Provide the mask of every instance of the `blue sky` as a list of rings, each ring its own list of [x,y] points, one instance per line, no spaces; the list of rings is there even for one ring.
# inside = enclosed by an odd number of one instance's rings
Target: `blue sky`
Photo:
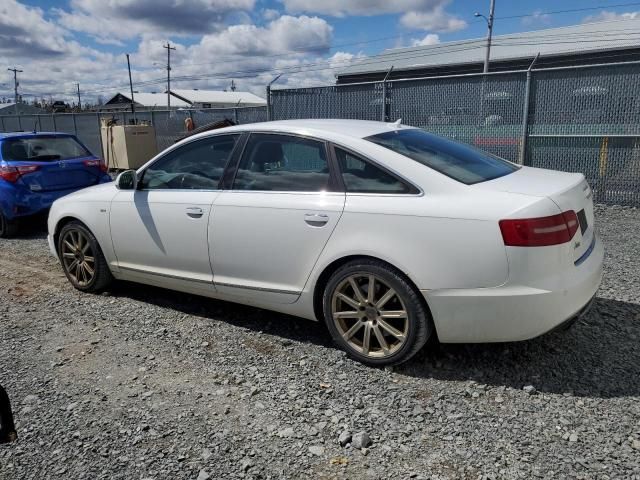
[[[172,54],[176,88],[225,88],[233,77],[240,88],[260,93],[265,83],[277,72],[286,72],[281,84],[292,86],[331,83],[337,70],[360,57],[374,55],[388,48],[481,37],[487,33],[484,19],[473,18],[474,12],[488,13],[490,0],[59,0],[0,0],[0,63],[24,69],[20,88],[26,98],[37,96],[69,98],[77,81],[88,98],[109,97],[127,83],[125,53],[131,53],[136,89],[143,91],[162,91],[166,52],[161,45],[169,40],[179,48]],[[611,20],[640,11],[640,2],[593,0],[539,0],[535,2],[496,0],[495,34],[535,30],[590,21]],[[0,72],[0,98],[11,94],[12,80],[4,69]],[[582,10],[563,13],[552,13],[560,10]]]

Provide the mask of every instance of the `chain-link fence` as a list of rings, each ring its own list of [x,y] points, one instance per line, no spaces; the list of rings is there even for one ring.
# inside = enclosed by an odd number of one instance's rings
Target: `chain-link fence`
[[[164,149],[185,133],[185,118],[190,115],[197,127],[227,118],[241,124],[272,120],[310,118],[338,118],[392,121],[402,119],[403,123],[423,128],[434,133],[474,145],[515,162],[532,166],[584,173],[593,188],[597,202],[640,206],[640,62],[472,75],[463,75],[309,88],[268,90],[268,107],[138,112],[135,117],[155,125],[158,149]],[[94,152],[101,152],[100,133],[100,117],[116,117],[119,124],[128,124],[134,119],[130,112],[106,113],[13,116],[0,116],[0,130],[5,131],[62,131],[74,133]]]
[[[298,89],[277,89],[270,92],[271,119],[308,118],[337,118],[391,121],[401,119],[404,124],[416,126],[437,134],[471,144],[513,161],[531,166],[584,173],[593,188],[596,202],[640,206],[640,62],[525,71],[440,77]]]
[[[189,110],[165,110],[143,111],[133,113],[129,111],[107,112],[72,113],[33,115],[0,116],[0,132],[36,131],[73,133],[95,154],[102,155],[102,148],[100,131],[102,119],[115,119],[118,125],[132,124],[136,122],[146,122],[154,126],[156,133],[156,141],[159,151],[165,148],[187,133],[185,126],[186,117],[191,117],[196,127],[202,126],[224,119],[228,119],[241,124],[267,121],[267,107],[238,107],[236,108]]]

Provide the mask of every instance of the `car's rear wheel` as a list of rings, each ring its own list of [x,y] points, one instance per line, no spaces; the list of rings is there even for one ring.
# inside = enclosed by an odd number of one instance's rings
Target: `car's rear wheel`
[[[60,232],[58,240],[58,252],[66,277],[76,289],[86,292],[96,293],[102,291],[112,283],[113,277],[96,238],[85,225],[77,221],[72,221],[64,226]]]
[[[374,260],[363,259],[349,262],[337,270],[330,278],[325,289],[323,300],[325,322],[335,342],[352,357],[366,364],[376,366],[396,365],[408,360],[423,347],[433,330],[429,312],[419,293],[402,273],[382,262]]]
[[[8,220],[0,210],[0,238],[10,238],[16,234],[18,229],[15,223]]]

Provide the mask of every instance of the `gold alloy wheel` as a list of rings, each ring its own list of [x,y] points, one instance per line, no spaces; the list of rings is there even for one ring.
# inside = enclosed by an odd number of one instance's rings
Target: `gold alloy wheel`
[[[95,256],[88,237],[81,230],[70,230],[64,234],[61,245],[61,255],[64,267],[69,276],[81,287],[85,287],[89,285],[95,276]]]
[[[407,310],[402,300],[394,290],[376,275],[365,273],[357,273],[349,276],[339,284],[333,293],[331,302],[333,322],[342,338],[352,349],[361,354],[374,358],[382,358],[390,356],[397,352],[404,344],[408,335],[409,320]]]

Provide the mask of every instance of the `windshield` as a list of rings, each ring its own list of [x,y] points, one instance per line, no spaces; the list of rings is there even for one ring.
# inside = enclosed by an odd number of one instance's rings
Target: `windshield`
[[[2,158],[6,161],[53,161],[70,159],[91,156],[91,153],[84,147],[74,137],[44,136],[38,136],[38,137],[6,139],[2,142]]]
[[[516,171],[519,167],[505,160],[488,153],[469,146],[439,137],[418,129],[404,129],[371,136],[366,139],[416,161],[456,180],[469,185],[497,178]]]

